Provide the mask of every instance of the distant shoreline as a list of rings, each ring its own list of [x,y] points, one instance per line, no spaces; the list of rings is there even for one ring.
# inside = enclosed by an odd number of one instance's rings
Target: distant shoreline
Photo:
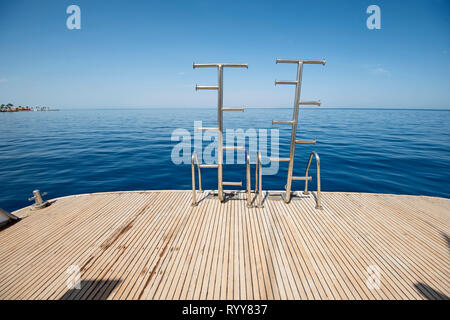
[[[32,112],[55,111],[59,111],[59,109],[52,109],[48,107],[34,107],[36,108],[30,107],[2,107],[0,110],[1,113],[20,112]]]

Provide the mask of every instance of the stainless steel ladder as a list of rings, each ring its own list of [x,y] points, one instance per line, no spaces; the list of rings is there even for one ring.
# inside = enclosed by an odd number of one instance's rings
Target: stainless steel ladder
[[[223,150],[228,150],[232,149],[237,150],[242,150],[244,147],[223,147],[223,111],[244,111],[244,108],[223,108],[223,67],[231,67],[248,68],[248,64],[235,64],[223,63],[201,64],[197,64],[193,63],[193,68],[209,68],[213,67],[217,68],[218,74],[218,84],[215,86],[202,86],[196,85],[195,90],[218,90],[217,117],[217,128],[199,128],[199,130],[208,131],[217,131],[218,134],[217,165],[199,165],[196,153],[192,156],[192,169],[193,191],[194,195],[193,201],[193,205],[197,205],[197,202],[195,198],[195,177],[194,162],[196,159],[199,172],[199,180],[200,178],[200,168],[218,168],[218,196],[220,201],[224,202],[223,186],[242,186],[242,182],[223,182]],[[199,181],[200,189],[201,191],[201,181]]]
[[[296,135],[298,123],[299,105],[312,105],[321,106],[321,101],[309,101],[305,102],[300,100],[303,65],[306,64],[319,64],[326,65],[326,60],[296,60],[276,59],[276,63],[290,63],[297,64],[297,79],[294,81],[275,81],[275,85],[283,84],[290,85],[295,85],[295,92],[293,117],[292,120],[284,121],[272,121],[272,124],[286,124],[292,126],[289,158],[270,158],[271,161],[284,161],[289,162],[287,181],[285,188],[286,193],[284,199],[286,203],[289,203],[291,199],[291,189],[293,180],[301,180],[305,181],[305,189],[304,193],[307,194],[307,187],[308,183],[312,178],[308,174],[309,169],[313,155],[316,157],[317,167],[318,168],[317,175],[318,192],[316,208],[321,208],[320,199],[320,159],[317,154],[318,153],[313,152],[310,157],[305,176],[293,176],[293,170],[295,158],[295,147],[297,143],[302,144],[308,143],[312,144],[316,144],[316,140],[307,141],[303,140],[297,140]]]

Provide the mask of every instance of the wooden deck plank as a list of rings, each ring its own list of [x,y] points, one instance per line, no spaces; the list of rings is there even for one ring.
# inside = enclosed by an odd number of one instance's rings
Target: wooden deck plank
[[[110,242],[111,237],[117,233],[118,228],[128,219],[131,208],[128,207],[130,201],[139,197],[137,196],[133,197],[122,195],[102,210],[101,214],[96,218],[97,222],[89,225],[81,225],[77,230],[80,234],[80,238],[75,242],[76,246],[65,245],[68,250],[60,250],[64,257],[63,264],[54,264],[59,268],[59,272],[52,272],[59,275],[57,278],[50,278],[44,290],[35,292],[42,297],[47,297],[51,289],[54,292],[49,297],[54,299],[59,298],[66,290],[59,285],[66,282],[67,277],[66,270],[71,265],[79,265],[82,271],[87,270],[89,263],[95,259],[100,249],[101,252],[105,244]],[[83,250],[83,242],[91,244],[88,250]],[[104,230],[104,232],[91,232],[94,230]],[[70,244],[70,239],[66,239]]]
[[[384,209],[377,206],[375,200],[373,204],[368,203],[365,207],[366,210],[374,210],[377,214],[373,214],[366,218],[369,227],[378,226],[378,229],[384,230],[386,236],[380,241],[392,240],[386,246],[391,245],[392,249],[397,249],[397,253],[393,253],[390,257],[397,255],[405,260],[405,262],[410,261],[410,256],[415,256],[419,259],[410,268],[419,276],[424,276],[425,274],[434,273],[437,277],[441,277],[440,274],[444,272],[447,264],[437,257],[430,247],[424,244],[423,239],[424,232],[415,231],[411,229],[407,222],[400,221],[396,218],[392,221],[389,220],[394,218],[393,214],[388,215],[385,213],[391,213],[388,208]],[[414,246],[410,246],[410,240],[414,240]],[[442,278],[445,282],[445,274]],[[401,230],[397,227],[401,225]],[[396,243],[394,247],[391,243]],[[435,285],[440,285],[436,281]],[[376,221],[371,222],[372,219]]]
[[[88,261],[83,266],[84,271],[82,279],[88,283],[83,286],[83,290],[78,291],[74,291],[69,295],[64,296],[65,299],[86,299],[95,294],[102,291],[102,287],[110,282],[109,275],[115,268],[122,256],[126,255],[130,242],[134,239],[135,235],[134,231],[140,220],[139,218],[144,214],[153,199],[147,197],[142,197],[141,201],[129,201],[124,212],[125,219],[121,220],[110,229],[108,237],[96,245],[96,251],[90,256]],[[95,281],[95,279],[102,279],[102,281]]]
[[[174,243],[183,227],[186,220],[191,210],[189,206],[190,198],[185,195],[176,203],[186,203],[185,209],[180,211],[178,220],[166,239],[167,245],[164,245],[166,255],[160,253],[155,257],[151,255],[147,254],[145,258],[147,261],[143,260],[144,267],[140,266],[138,267],[143,269],[139,274],[139,280],[137,286],[132,284],[136,281],[132,280],[130,282],[133,287],[132,291],[124,296],[128,299],[135,299],[136,295],[143,296],[145,289],[157,289],[161,282],[156,280],[168,275],[163,267],[166,259],[168,260],[167,256],[172,255],[176,248]],[[148,252],[152,249],[153,245],[150,241],[143,249]],[[154,279],[154,281],[150,281],[150,279]]]
[[[302,258],[303,254],[302,242],[300,239],[302,231],[294,226],[294,222],[291,217],[281,211],[279,207],[276,207],[277,211],[274,217],[280,219],[280,225],[284,225],[283,232],[285,239],[283,242],[287,242],[290,253],[292,267],[296,272],[296,277],[295,284],[300,293],[302,299],[306,299],[308,295],[312,295],[311,291],[307,294],[306,289],[310,288],[311,284],[311,280],[308,281],[309,274],[306,270],[308,269]],[[326,286],[329,286],[333,280],[330,278],[331,272],[321,273],[321,275],[327,276],[330,282],[326,282]],[[335,298],[330,290],[326,290],[328,299]],[[320,261],[318,267],[322,267]],[[321,262],[322,257],[318,256]]]
[[[373,264],[382,268],[383,274],[387,275],[392,274],[397,287],[395,288],[400,289],[406,285],[410,290],[414,288],[413,285],[414,281],[407,267],[401,267],[406,265],[402,262],[398,264],[393,264],[390,257],[396,257],[393,259],[402,259],[404,256],[398,256],[397,246],[404,240],[400,239],[390,239],[388,233],[382,232],[384,223],[380,225],[372,222],[368,223],[374,214],[365,205],[363,210],[357,208],[349,201],[341,203],[342,199],[332,195],[336,203],[335,205],[331,204],[331,206],[335,206],[335,210],[340,211],[339,207],[345,206],[350,211],[343,211],[343,215],[339,216],[341,220],[346,220],[351,227],[350,229],[360,233],[360,238],[367,244],[368,248],[361,252],[378,253],[380,261]],[[366,261],[374,260],[373,254]],[[417,263],[421,263],[418,258]]]
[[[54,199],[49,207],[34,211],[24,208],[14,213],[24,219],[0,231],[0,299],[365,299],[448,299],[450,294],[450,199],[430,197],[328,192],[322,194],[324,210],[315,209],[315,195],[294,197],[290,204],[266,198],[263,208],[246,208],[246,193],[239,192],[225,203],[221,203],[207,191],[198,194],[199,206],[191,207],[191,191],[139,191],[79,195]],[[81,290],[69,289],[67,267],[77,265],[81,270]],[[381,271],[380,288],[371,289],[369,269],[374,266]]]
[[[183,266],[182,259],[184,249],[183,244],[187,242],[186,240],[192,232],[194,223],[199,216],[198,211],[198,207],[190,207],[189,203],[184,204],[188,209],[186,220],[183,223],[182,229],[176,237],[173,242],[171,255],[169,259],[165,259],[160,266],[164,273],[157,274],[155,280],[158,284],[158,286],[152,285],[148,297],[158,299],[167,299],[168,296],[172,297],[174,293],[173,286],[172,286],[174,278],[179,274],[176,272],[178,267]],[[162,274],[166,275],[163,278]]]
[[[67,241],[72,244],[78,242],[83,234],[78,228],[85,221],[99,212],[99,210],[104,210],[106,205],[110,203],[112,198],[101,196],[100,199],[88,199],[88,207],[81,206],[81,211],[74,210],[74,212],[79,214],[74,217],[69,214],[69,218],[60,216],[55,217],[56,222],[53,229],[47,230],[44,238],[38,237],[30,239],[27,243],[30,243],[30,249],[23,245],[22,250],[13,251],[15,256],[8,254],[8,263],[13,263],[12,269],[13,274],[6,275],[7,281],[2,281],[1,285],[9,283],[16,290],[27,288],[34,288],[29,284],[35,281],[43,282],[42,274],[49,276],[55,273],[47,272],[47,268],[54,268],[56,260],[59,264],[65,259],[61,259],[59,255],[74,247],[66,245]],[[38,222],[37,227],[32,233],[40,234],[40,225]],[[31,279],[25,276],[32,271],[35,276]],[[20,242],[27,241],[21,239],[19,235],[16,241]],[[112,195],[114,199],[118,195]],[[17,266],[25,266],[21,268],[17,268]],[[95,200],[91,204],[90,200]],[[60,222],[65,220],[65,224]],[[3,270],[8,270],[6,266]],[[7,289],[11,293],[14,291]]]
[[[132,245],[136,253],[129,255],[128,263],[122,271],[120,278],[126,279],[112,289],[108,299],[116,298],[121,299],[126,299],[135,286],[139,286],[142,282],[144,275],[151,272],[151,267],[158,255],[159,248],[158,244],[164,231],[161,225],[166,219],[162,214],[166,198],[161,196],[159,200],[153,203],[148,214],[151,221],[142,224],[140,232],[144,233],[144,242],[133,242]]]
[[[166,237],[167,230],[170,230],[171,222],[179,217],[175,215],[166,214],[165,210],[167,203],[162,196],[159,202],[146,204],[140,211],[139,218],[135,220],[128,233],[130,238],[124,238],[124,244],[117,243],[117,248],[123,247],[124,251],[119,258],[115,260],[115,266],[108,271],[109,276],[105,274],[102,278],[108,280],[108,289],[100,291],[92,298],[96,299],[101,297],[104,292],[110,292],[109,296],[113,296],[116,294],[127,294],[127,290],[131,281],[136,282],[135,276],[139,275],[144,272],[151,272],[154,263],[160,253],[165,247],[169,241]],[[114,279],[126,279],[115,286]],[[179,201],[180,195],[175,195],[173,201]],[[107,270],[108,263],[100,270]]]

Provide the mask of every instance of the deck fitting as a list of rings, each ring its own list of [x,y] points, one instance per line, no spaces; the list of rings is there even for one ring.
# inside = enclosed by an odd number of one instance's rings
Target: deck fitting
[[[43,196],[47,195],[47,191],[42,194],[41,195],[40,190],[34,190],[33,193],[33,197],[31,197],[27,200],[31,201],[35,201],[31,208],[34,210],[38,210],[46,207],[51,204],[47,201],[44,201],[42,197]]]

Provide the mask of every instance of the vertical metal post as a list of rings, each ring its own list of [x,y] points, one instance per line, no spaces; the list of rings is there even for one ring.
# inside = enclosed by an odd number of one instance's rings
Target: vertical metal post
[[[259,182],[258,191],[258,207],[262,208],[262,164],[261,153],[259,152],[258,151],[257,158],[258,177],[259,179],[258,184]]]
[[[257,157],[255,169],[255,196],[257,195],[259,186],[258,179],[259,179],[258,166],[258,155],[257,153]]]
[[[297,67],[297,79],[295,95],[294,102],[294,109],[292,123],[292,127],[290,147],[290,156],[289,163],[287,180],[286,189],[285,202],[290,202],[293,171],[295,155],[296,135],[297,127],[298,123],[299,105],[301,89],[302,72],[303,66],[303,62],[299,61]]]
[[[192,196],[193,194],[192,202],[192,206],[196,206],[197,205],[196,196],[196,190],[195,173],[194,160],[194,156],[192,156],[191,172],[192,178]]]
[[[220,201],[224,201],[223,192],[223,109],[222,111],[223,105],[223,65],[219,64],[218,67],[218,126],[218,196]]]
[[[43,203],[43,200],[39,190],[34,190],[33,193],[35,199],[35,203],[39,205]]]
[[[252,203],[251,194],[251,175],[250,168],[251,170],[250,163],[250,156],[248,152],[247,151],[246,160],[246,175],[247,193],[247,207],[250,208],[251,208],[251,201]]]
[[[198,171],[199,191],[202,192],[201,172],[201,167],[198,158],[197,152],[195,151],[194,150],[191,160],[192,187],[193,197],[192,206],[197,206],[196,193],[195,171],[195,163],[196,161]]]

